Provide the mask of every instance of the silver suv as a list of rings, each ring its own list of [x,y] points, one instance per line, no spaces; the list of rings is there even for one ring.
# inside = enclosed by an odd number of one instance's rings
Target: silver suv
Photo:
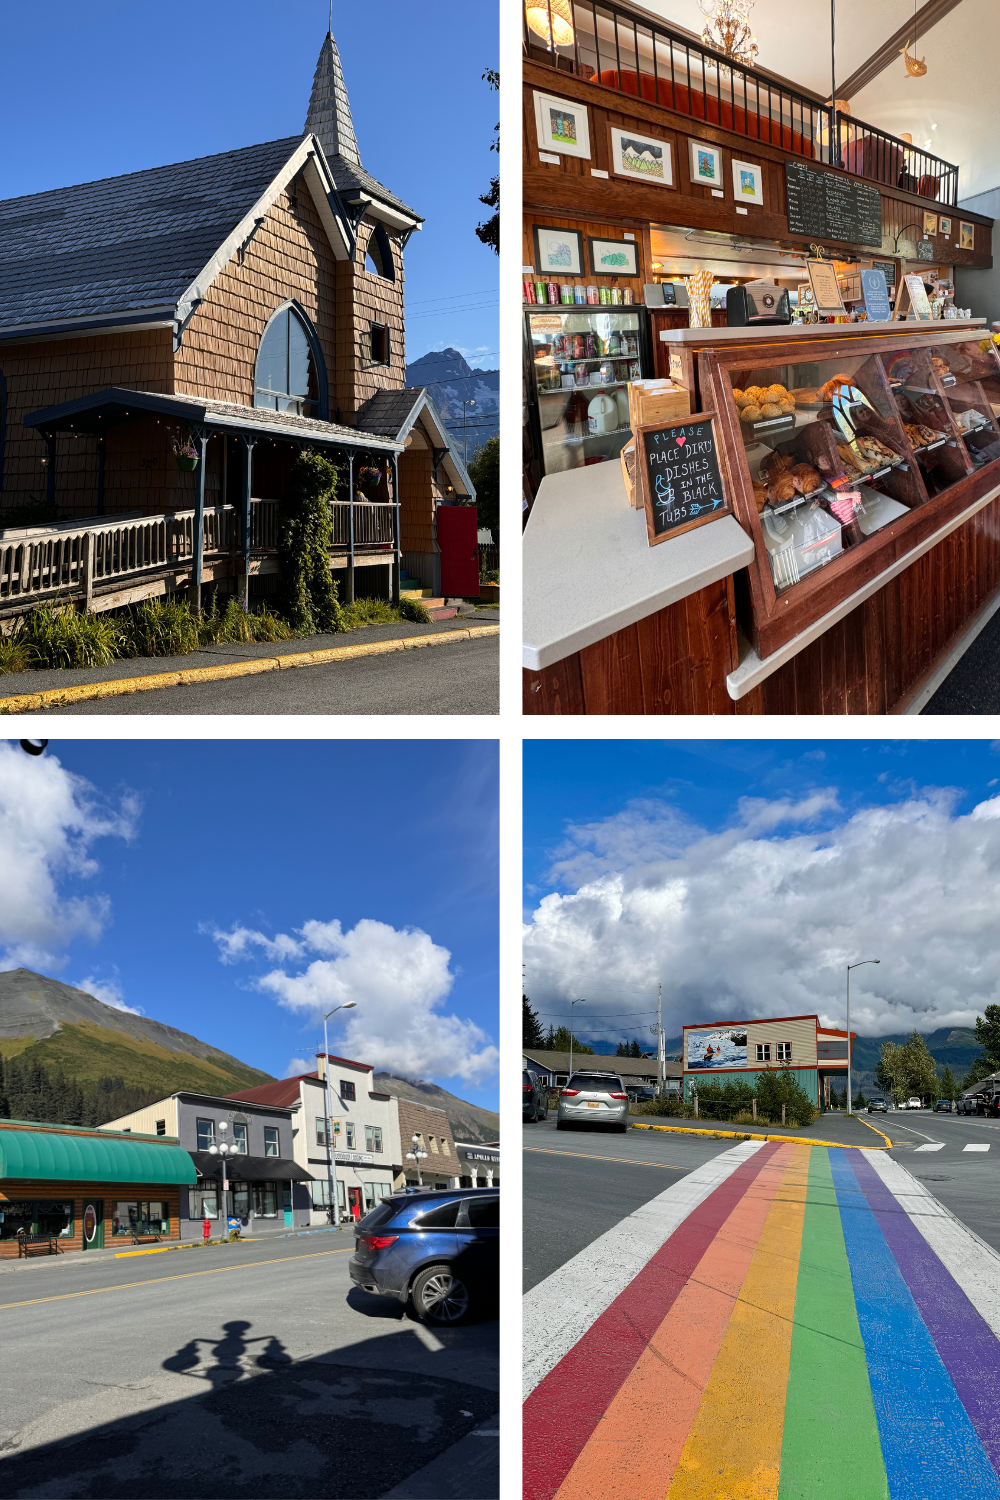
[[[622,1132],[627,1131],[629,1102],[623,1082],[619,1075],[608,1072],[576,1071],[559,1094],[557,1114],[557,1129],[563,1130],[577,1124],[611,1126]]]

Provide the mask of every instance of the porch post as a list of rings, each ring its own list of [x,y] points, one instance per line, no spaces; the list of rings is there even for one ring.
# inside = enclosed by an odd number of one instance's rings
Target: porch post
[[[103,436],[99,436],[97,440],[97,495],[96,514],[102,517],[105,513],[105,440]]]
[[[398,607],[400,600],[401,548],[400,513],[398,482],[398,469],[397,456],[394,452],[391,459],[393,479],[393,524],[394,562],[392,596],[392,603]]]
[[[351,604],[355,603],[355,558],[354,549],[355,545],[354,488],[353,476],[354,462],[354,453],[348,449],[349,517],[348,562],[346,588],[346,603]]]
[[[47,500],[50,505],[55,505],[55,477],[56,439],[54,433],[48,433],[46,437],[47,460],[46,487]]]
[[[249,567],[251,544],[252,453],[256,439],[248,434],[242,434],[245,448],[244,484],[242,515],[242,540],[243,570],[242,601],[245,610],[249,608]]]
[[[198,460],[193,545],[193,570],[192,601],[195,612],[200,614],[203,571],[205,489],[206,481],[206,453],[208,437],[206,429],[202,427],[193,430],[198,450]]]

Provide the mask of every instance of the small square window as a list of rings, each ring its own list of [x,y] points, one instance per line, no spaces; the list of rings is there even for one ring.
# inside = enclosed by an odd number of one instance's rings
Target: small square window
[[[198,1118],[197,1123],[198,1151],[208,1151],[215,1143],[215,1122],[211,1120]]]
[[[376,323],[370,323],[370,359],[373,364],[387,366],[390,362],[390,351],[389,330],[387,326]]]
[[[155,1123],[156,1136],[165,1136],[166,1132],[166,1124],[165,1120],[157,1120]]]
[[[348,1101],[354,1101],[356,1098],[356,1087],[355,1083],[351,1081],[341,1080],[340,1087],[341,1098]]]
[[[777,1042],[777,1061],[791,1061],[792,1051],[791,1042]]]
[[[758,1062],[763,1061],[770,1061],[771,1057],[771,1049],[770,1044],[756,1044],[756,1059]]]
[[[264,1127],[264,1144],[265,1148],[264,1153],[265,1157],[275,1157],[279,1156],[279,1136],[277,1127]]]

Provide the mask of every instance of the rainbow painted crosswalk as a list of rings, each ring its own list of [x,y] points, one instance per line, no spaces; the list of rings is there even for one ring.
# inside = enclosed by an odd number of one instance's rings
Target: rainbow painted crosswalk
[[[525,1300],[524,1498],[532,1500],[795,1500],[827,1496],[841,1500],[1000,1500],[1000,1257],[951,1217],[921,1184],[884,1153],[770,1142],[740,1144],[686,1177],[540,1284]]]

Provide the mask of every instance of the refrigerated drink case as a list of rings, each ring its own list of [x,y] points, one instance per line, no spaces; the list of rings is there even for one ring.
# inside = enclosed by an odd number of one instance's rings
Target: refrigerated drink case
[[[630,437],[627,392],[628,381],[652,374],[648,326],[644,307],[577,306],[573,308],[542,308],[526,310],[526,339],[530,400],[537,420],[536,441],[543,475],[614,460]]]

